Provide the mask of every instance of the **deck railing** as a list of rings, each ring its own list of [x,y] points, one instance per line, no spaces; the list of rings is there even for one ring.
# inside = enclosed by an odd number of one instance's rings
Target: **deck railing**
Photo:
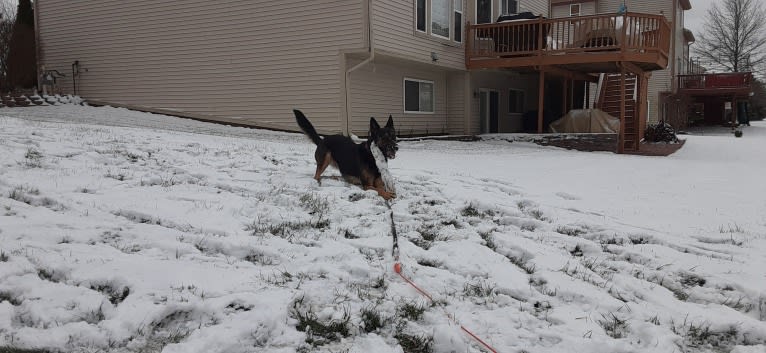
[[[699,74],[677,75],[679,89],[694,90],[739,89],[750,89],[752,81],[752,73],[748,72],[737,72],[735,73],[721,73]]]
[[[661,15],[627,13],[622,15],[608,14],[548,19],[540,19],[508,21],[497,23],[473,25],[469,23],[467,27],[466,58],[467,62],[476,59],[509,58],[536,55],[557,55],[575,53],[615,51],[642,53],[653,52],[662,53],[667,57],[670,45],[671,29],[669,22]]]

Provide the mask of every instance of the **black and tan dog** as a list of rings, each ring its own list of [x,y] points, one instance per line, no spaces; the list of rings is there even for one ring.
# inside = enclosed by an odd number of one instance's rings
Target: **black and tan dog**
[[[390,199],[397,196],[393,193],[385,190],[385,186],[370,147],[373,142],[380,150],[386,160],[395,158],[395,154],[398,149],[395,129],[391,115],[386,125],[382,129],[374,118],[370,118],[370,128],[367,141],[360,144],[355,143],[351,138],[340,135],[333,135],[322,138],[302,112],[294,109],[297,123],[304,132],[317,146],[315,156],[317,167],[314,179],[321,183],[321,175],[330,164],[336,167],[347,182],[359,185],[365,190],[374,190],[385,199]]]

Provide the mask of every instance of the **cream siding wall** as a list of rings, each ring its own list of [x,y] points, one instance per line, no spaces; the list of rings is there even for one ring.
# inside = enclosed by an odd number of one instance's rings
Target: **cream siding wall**
[[[466,95],[469,90],[465,87],[467,72],[449,72],[447,75],[447,132],[450,134],[466,134],[465,127],[466,115],[465,108],[470,101],[466,102]]]
[[[342,50],[366,48],[366,6],[364,2],[349,0],[311,2],[168,0],[162,2],[143,0],[130,1],[118,0],[89,1],[41,0],[37,3],[41,49],[41,64],[68,74],[60,83],[65,92],[71,91],[71,63],[78,59],[85,70],[78,80],[79,94],[87,99],[206,115],[259,125],[296,129],[291,108],[303,108],[321,132],[340,131],[342,99]]]
[[[351,73],[349,85],[352,105],[351,111],[350,128],[351,132],[360,136],[367,136],[370,117],[374,117],[380,122],[391,114],[394,119],[398,135],[428,134],[444,134],[448,132],[450,124],[448,107],[461,110],[462,107],[454,103],[447,104],[449,98],[460,93],[448,93],[448,72],[437,67],[389,60],[377,57],[374,63],[367,64]],[[404,78],[432,81],[434,85],[434,98],[435,108],[433,113],[404,113]],[[349,67],[356,64],[359,60],[349,60]],[[454,89],[463,91],[459,84]]]
[[[519,0],[519,7],[520,7],[519,11],[522,12],[528,11],[538,15],[542,15],[549,18],[548,10],[549,8],[547,0],[542,1],[540,0]]]
[[[465,53],[463,44],[435,37],[428,34],[416,31],[415,12],[415,0],[374,0],[372,4],[373,10],[373,36],[376,53],[392,56],[423,63],[431,63],[431,52],[437,53],[439,59],[436,65],[454,69],[465,69]],[[430,27],[430,13],[426,15],[426,28]]]
[[[552,14],[551,18],[561,18],[570,16],[570,4],[563,5],[558,5],[552,6]],[[596,14],[596,6],[595,2],[585,2],[579,4],[581,5],[580,14],[583,16],[588,15],[592,15]]]

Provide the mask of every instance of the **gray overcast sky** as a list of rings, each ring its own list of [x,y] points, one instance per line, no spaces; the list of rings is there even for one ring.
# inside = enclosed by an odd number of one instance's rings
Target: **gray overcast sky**
[[[709,8],[711,7],[715,0],[690,0],[692,7],[693,8],[685,13],[685,27],[691,30],[697,38],[698,38],[704,27],[704,23],[706,14]]]

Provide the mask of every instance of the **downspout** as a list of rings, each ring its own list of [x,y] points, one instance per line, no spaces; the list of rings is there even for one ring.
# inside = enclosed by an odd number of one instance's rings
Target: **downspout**
[[[680,0],[673,0],[672,18],[671,39],[671,52],[670,61],[672,62],[670,75],[671,79],[671,93],[674,94],[677,92],[676,74],[677,64],[678,66],[676,55],[677,30],[678,26],[678,15],[677,13]]]
[[[372,5],[373,0],[368,0],[367,9],[368,41],[368,46],[369,56],[361,62],[345,71],[345,97],[346,111],[344,131],[343,131],[346,136],[351,136],[350,121],[352,116],[351,111],[351,100],[349,87],[350,73],[373,61],[375,56],[373,32],[372,15],[373,8]]]
[[[35,39],[36,69],[37,74],[36,80],[38,89],[41,89],[41,78],[42,74],[41,69],[41,49],[39,22],[39,10],[38,1],[33,1],[34,33]]]

